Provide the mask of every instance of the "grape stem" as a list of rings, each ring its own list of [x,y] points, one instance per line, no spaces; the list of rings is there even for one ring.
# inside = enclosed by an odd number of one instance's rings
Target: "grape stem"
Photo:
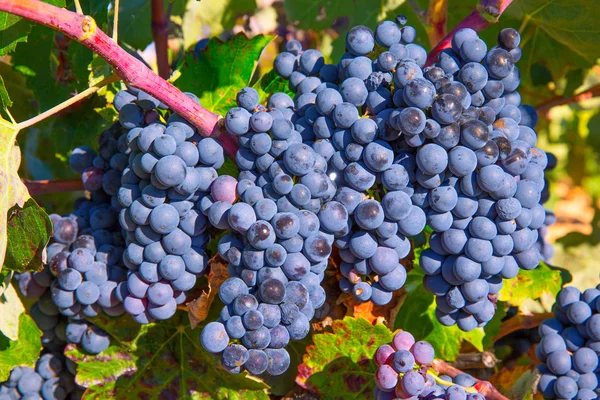
[[[1,0],[0,5],[0,10],[41,24],[58,31],[88,47],[114,68],[115,72],[125,83],[149,94],[168,106],[172,110],[182,116],[198,129],[199,133],[204,136],[218,135],[220,128],[220,116],[204,108],[145,66],[143,62],[135,58],[120,47],[97,26],[93,18],[51,5],[39,0]]]
[[[432,65],[437,59],[438,54],[442,51],[451,47],[452,38],[457,31],[464,28],[470,28],[478,32],[482,31],[493,23],[496,23],[501,15],[512,2],[514,0],[482,0],[471,13],[467,16],[448,34],[432,49],[428,56],[426,65]]]
[[[536,107],[536,111],[540,114],[547,114],[552,107],[568,104],[574,102],[578,102],[590,99],[594,97],[600,96],[600,85],[596,85],[592,87],[574,95],[565,97],[559,96],[551,99],[541,104]]]
[[[552,313],[541,313],[539,314],[518,314],[510,318],[506,321],[502,323],[499,333],[493,338],[494,342],[516,331],[523,329],[530,329],[535,328],[541,324],[545,319],[553,318],[554,314]]]
[[[37,116],[17,124],[16,129],[21,130],[27,128],[67,108],[89,96],[111,83],[119,81],[121,79],[116,75],[112,75],[97,83],[80,93],[74,96]]]
[[[115,0],[114,5],[113,29],[112,38],[115,43],[118,43],[118,30],[119,16],[120,0]]]
[[[23,182],[28,189],[30,195],[33,196],[53,193],[84,190],[82,182],[80,178],[79,179],[59,180],[43,180],[33,181],[24,179]]]
[[[168,79],[170,75],[170,68],[168,58],[168,17],[165,12],[163,0],[152,0],[151,4],[152,22],[151,26],[152,28],[152,34],[155,46],[155,50],[159,74],[163,79]]]
[[[490,382],[478,380],[479,379],[475,378],[476,383],[474,386],[478,393],[482,394],[488,400],[510,400],[500,393]],[[455,367],[450,365],[444,361],[435,358],[431,365],[431,366],[437,373],[443,375],[447,375],[453,378],[460,374],[464,373],[463,371]]]

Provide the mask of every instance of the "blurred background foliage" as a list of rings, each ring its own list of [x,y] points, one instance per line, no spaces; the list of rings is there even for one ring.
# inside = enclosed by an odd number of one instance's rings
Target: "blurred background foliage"
[[[597,38],[600,33],[600,3],[586,0],[520,0],[512,3],[497,23],[480,34],[489,45],[503,27],[515,27],[522,35],[523,56],[518,64],[522,77],[520,90],[522,102],[536,107],[540,115],[538,130],[540,147],[556,154],[559,166],[550,173],[551,199],[547,205],[555,211],[559,221],[549,229],[548,239],[555,245],[555,255],[551,262],[572,271],[574,285],[585,288],[598,281],[600,245],[600,42]],[[449,30],[464,18],[478,3],[474,0],[326,0],[166,0],[164,5],[168,18],[169,60],[174,70],[182,63],[186,52],[192,52],[198,57],[211,36],[225,40],[242,31],[249,37],[261,34],[278,36],[262,54],[254,81],[271,70],[274,57],[287,39],[296,38],[306,47],[318,47],[329,62],[343,55],[345,33],[351,26],[362,24],[373,27],[379,21],[403,14],[417,31],[417,42],[429,49],[440,40],[442,32],[432,29],[432,22],[438,22]],[[15,104],[13,115],[17,121],[22,121],[55,105],[107,75],[107,67],[86,48],[45,27],[31,24],[29,41],[18,45],[27,48],[1,58],[0,73]],[[24,131],[19,140],[23,153],[22,176],[29,179],[56,179],[75,178],[67,163],[70,150],[79,144],[94,145],[98,134],[112,123],[115,115],[110,102],[121,84],[112,84],[94,96]],[[119,13],[119,43],[156,70],[156,57],[152,37],[150,0],[128,0],[121,2]],[[107,33],[112,31],[113,3],[107,0],[83,0],[82,7]],[[65,212],[80,193],[39,196],[38,201],[50,212]],[[53,0],[54,4],[75,9],[71,0]],[[425,11],[436,7],[449,11],[433,15]],[[539,304],[531,304],[531,309],[539,311]]]

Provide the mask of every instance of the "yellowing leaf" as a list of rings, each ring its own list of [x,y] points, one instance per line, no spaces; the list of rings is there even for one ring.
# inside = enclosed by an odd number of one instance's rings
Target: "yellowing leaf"
[[[13,285],[8,285],[8,287],[0,297],[0,332],[9,339],[14,341],[18,339],[19,325],[19,320],[20,316],[25,310],[25,309]]]
[[[560,291],[562,284],[561,271],[558,269],[553,269],[544,263],[541,263],[536,269],[528,271],[526,270],[520,270],[517,276],[509,280],[505,280],[501,291],[500,292],[499,300],[503,301],[512,306],[518,306],[523,303],[526,299],[539,299],[544,293],[548,293],[555,295]]]

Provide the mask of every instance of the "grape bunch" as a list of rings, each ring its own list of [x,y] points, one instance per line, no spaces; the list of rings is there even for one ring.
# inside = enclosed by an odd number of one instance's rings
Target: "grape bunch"
[[[117,316],[123,313],[121,302],[116,293],[117,285],[126,279],[126,271],[121,261],[124,243],[118,220],[118,214],[111,205],[111,193],[115,193],[112,180],[120,174],[123,164],[116,161],[119,154],[116,144],[121,131],[120,127],[114,126],[100,135],[99,154],[87,147],[81,147],[74,150],[70,158],[70,165],[77,172],[81,173],[84,186],[89,192],[90,199],[80,198],[75,203],[73,212],[64,216],[51,213],[50,218],[54,231],[46,250],[48,261],[40,272],[17,274],[20,292],[27,297],[41,299],[31,312],[46,314],[53,317],[59,314],[68,317],[78,319],[97,316],[102,311],[111,316]]]
[[[435,376],[427,371],[434,359],[434,349],[428,342],[422,341],[416,342],[414,338],[409,332],[401,331],[394,336],[391,344],[386,344],[379,347],[374,354],[374,359],[378,367],[375,375],[376,387],[374,394],[374,400],[411,399],[485,400],[484,396],[478,393],[474,386],[476,382],[473,377],[465,373],[459,374],[453,379],[447,375]]]
[[[0,384],[0,400],[30,400],[34,399],[55,400],[65,400],[63,399],[76,400],[81,399],[83,394],[83,388],[77,387],[74,378],[74,364],[69,360],[65,359],[63,354],[45,351],[36,362],[35,368],[24,366],[16,367],[11,370],[8,380]]]
[[[118,182],[115,208],[119,213],[119,223],[125,234],[126,248],[123,255],[123,261],[129,270],[125,282],[119,285],[119,295],[123,300],[123,307],[138,322],[144,324],[156,320],[166,320],[176,312],[177,306],[185,301],[187,292],[195,285],[197,276],[203,273],[206,267],[206,247],[210,238],[208,234],[206,216],[198,209],[201,199],[211,190],[211,185],[217,177],[217,171],[224,163],[223,148],[214,138],[202,138],[191,125],[174,112],[163,123],[156,109],[166,109],[164,105],[143,92],[130,89],[116,95],[114,103],[119,113],[119,120],[125,131],[125,145],[121,150],[127,161]],[[188,94],[193,100],[198,101],[196,96]]]
[[[407,123],[424,114],[416,108],[395,109],[394,98],[404,92],[399,88],[407,83],[411,74],[406,63],[420,72],[427,56],[423,47],[413,43],[416,31],[410,26],[400,26],[392,21],[384,21],[377,26],[375,34],[366,26],[355,26],[346,36],[346,52],[337,65],[325,64],[320,52],[313,49],[304,50],[296,40],[288,42],[285,51],[276,57],[274,67],[278,74],[288,79],[291,89],[296,93],[295,106],[299,117],[292,120],[296,131],[300,133],[305,143],[309,144],[328,161],[327,172],[339,188],[334,199],[345,205],[352,229],[335,243],[342,257],[340,286],[343,292],[352,294],[357,302],[371,301],[379,306],[389,303],[393,292],[403,287],[406,280],[406,269],[399,263],[411,250],[410,237],[421,233],[426,223],[426,214],[411,199],[414,190],[410,174],[405,167],[406,157],[398,140],[400,132],[385,127],[392,111],[398,121],[403,120]],[[407,125],[406,135],[420,127]],[[399,89],[392,94],[393,85]]]
[[[224,304],[219,321],[208,324],[202,331],[201,344],[212,353],[221,353],[223,367],[235,374],[244,369],[253,374],[280,375],[288,369],[290,361],[289,355],[285,348],[290,340],[300,340],[307,336],[316,311],[324,304],[326,297],[325,291],[321,285],[334,241],[348,234],[348,212],[343,204],[333,199],[337,189],[327,174],[327,159],[306,142],[294,128],[292,121],[297,116],[292,99],[284,93],[273,94],[266,107],[259,104],[259,95],[253,88],[244,88],[237,96],[238,106],[227,112],[226,128],[239,139],[240,147],[236,155],[236,161],[240,171],[238,183],[232,178],[224,179],[223,185],[236,185],[238,199],[225,199],[215,191],[203,199],[203,208],[212,226],[230,231],[218,243],[219,254],[227,262],[230,276],[219,289],[219,297]]]
[[[582,294],[576,287],[565,287],[557,294],[554,312],[554,318],[545,320],[539,327],[539,332],[541,339],[535,351],[537,357],[542,364],[538,368],[541,377],[537,387],[545,399],[568,399],[589,400],[598,399],[600,392],[599,382],[600,374],[600,284],[595,288],[586,289]]]

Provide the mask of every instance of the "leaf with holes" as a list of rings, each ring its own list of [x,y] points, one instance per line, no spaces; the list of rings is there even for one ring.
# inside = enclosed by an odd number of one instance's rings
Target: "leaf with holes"
[[[317,334],[313,336],[314,345],[308,347],[302,363],[298,368],[298,374],[295,381],[300,385],[325,397],[335,393],[335,399],[354,399],[358,398],[371,399],[375,384],[374,375],[377,367],[372,358],[375,352],[380,345],[391,342],[392,334],[386,326],[378,324],[374,326],[364,319],[346,318],[333,322],[333,333]]]
[[[407,283],[411,281],[411,286],[406,289],[407,294],[394,322],[394,328],[408,330],[413,334],[416,340],[424,340],[432,344],[435,350],[436,356],[443,360],[454,361],[459,353],[463,340],[469,342],[479,350],[483,352],[483,345],[484,331],[480,327],[469,332],[463,332],[456,326],[446,327],[439,323],[435,315],[436,304],[434,295],[427,291],[422,283],[423,273],[420,269],[415,268],[407,275]],[[416,284],[417,280],[421,283]]]
[[[42,332],[38,328],[30,316],[22,312],[19,319],[18,339],[13,341],[0,333],[0,382],[5,381],[13,367],[23,365],[30,366],[34,366],[42,348],[41,341]]]
[[[261,382],[248,378],[246,374],[232,375],[219,366],[220,360],[206,352],[200,344],[199,334],[202,326],[194,330],[190,329],[187,314],[180,312],[168,320],[141,326],[136,324],[128,317],[93,319],[95,323],[111,335],[111,346],[104,352],[96,356],[89,355],[77,346],[69,345],[65,353],[68,358],[77,363],[76,383],[87,385],[86,398],[94,399],[117,398],[219,398],[242,399],[268,399],[265,390],[268,386]]]
[[[511,279],[505,280],[501,290],[499,299],[512,306],[519,306],[527,299],[538,299],[545,293],[550,293],[555,297],[562,287],[563,281],[561,274],[561,270],[551,268],[546,264],[542,262],[536,269],[530,270],[520,270],[518,275]]]
[[[211,39],[205,50],[201,52],[198,59],[193,53],[188,53],[180,70],[181,76],[173,83],[181,90],[195,93],[199,98],[203,106],[211,111],[223,115],[232,107],[236,105],[236,95],[238,91],[249,85],[256,68],[257,62],[264,48],[273,40],[273,36],[258,35],[250,39],[241,33],[224,42],[215,38]]]

